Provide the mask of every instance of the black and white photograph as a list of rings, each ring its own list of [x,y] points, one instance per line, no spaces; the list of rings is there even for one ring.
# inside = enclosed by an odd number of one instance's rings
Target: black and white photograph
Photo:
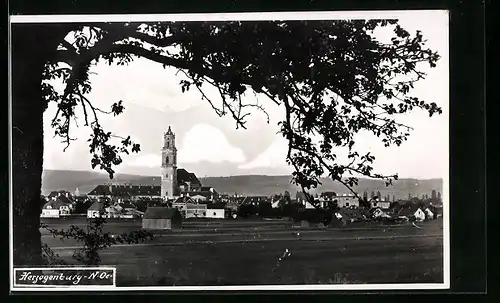
[[[10,74],[9,125],[11,198],[10,205],[11,290],[29,291],[60,290],[339,290],[446,289],[450,288],[449,203],[449,13],[444,10],[410,10],[402,11],[359,11],[137,15],[10,15]]]

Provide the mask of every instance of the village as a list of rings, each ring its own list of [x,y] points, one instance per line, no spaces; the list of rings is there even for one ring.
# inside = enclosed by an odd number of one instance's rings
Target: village
[[[378,221],[396,223],[437,219],[442,216],[442,204],[440,192],[432,191],[430,197],[425,194],[420,198],[414,197],[409,192],[407,200],[397,199],[393,195],[391,200],[389,195],[383,197],[379,191],[372,191],[369,197],[367,190],[362,194],[338,194],[334,192],[325,192],[307,197],[303,192],[297,192],[294,200],[288,191],[268,196],[247,196],[236,194],[231,195],[219,193],[213,187],[203,186],[195,174],[177,166],[177,149],[175,145],[175,135],[170,126],[164,134],[163,140],[161,174],[161,185],[144,185],[111,183],[98,185],[86,194],[80,194],[77,188],[73,194],[67,191],[53,191],[46,197],[41,197],[41,218],[62,218],[70,216],[85,216],[89,218],[101,217],[123,219],[142,218],[144,229],[164,229],[181,228],[183,219],[233,219],[255,217],[267,219],[290,219],[303,225],[318,224],[325,226],[341,226],[356,222]]]
[[[212,188],[201,187],[200,191],[194,194],[185,193],[174,200],[163,200],[159,195],[158,187],[131,185],[124,185],[100,185],[86,195],[76,195],[65,190],[51,192],[47,197],[42,197],[41,218],[60,218],[77,216],[91,218],[102,216],[107,218],[126,219],[136,219],[141,218],[147,222],[150,218],[167,222],[171,222],[177,219],[242,219],[246,218],[285,219],[299,220],[304,224],[312,223],[318,221],[315,215],[321,214],[330,210],[334,216],[328,225],[336,225],[342,226],[351,223],[377,221],[399,223],[437,219],[442,216],[442,202],[436,197],[412,198],[408,200],[390,201],[386,198],[380,198],[376,196],[367,199],[345,194],[337,195],[332,192],[325,192],[316,197],[314,205],[304,199],[291,199],[288,192],[269,196],[246,196],[219,194]],[[164,226],[155,224],[153,229],[167,229],[180,227],[181,223],[177,222],[173,225],[166,222]],[[142,225],[148,229],[147,224]]]

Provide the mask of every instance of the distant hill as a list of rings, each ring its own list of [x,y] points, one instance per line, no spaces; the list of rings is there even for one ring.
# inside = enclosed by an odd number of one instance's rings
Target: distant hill
[[[48,170],[44,170],[42,181],[42,193],[47,194],[54,190],[65,190],[73,192],[78,188],[79,192],[82,194],[90,192],[96,185],[107,183],[130,183],[134,185],[160,185],[160,178],[158,177],[121,174],[117,174],[113,180],[110,180],[108,175],[103,173],[88,171]],[[250,195],[267,195],[289,191],[293,197],[299,188],[290,183],[291,176],[241,175],[243,176],[217,177],[213,177],[199,178],[203,185],[214,187],[219,193]],[[409,193],[419,197],[423,194],[431,195],[432,189],[442,193],[443,187],[443,179],[429,179],[425,180],[413,179],[401,179],[394,181],[392,186],[386,187],[384,181],[368,179],[359,179],[359,185],[354,189],[361,194],[366,190],[370,196],[371,191],[377,192],[378,190],[384,196],[388,194],[397,198],[407,198]],[[318,188],[316,192],[329,191],[333,191],[337,193],[348,193],[348,190],[342,185],[325,178],[322,181],[323,185]]]
[[[44,170],[42,177],[42,194],[46,194],[56,190],[66,190],[74,193],[77,187],[81,194],[86,194],[96,187],[97,185],[111,182],[122,183],[142,184],[141,179],[148,179],[155,182],[154,177],[146,177],[137,175],[121,174],[116,174],[113,180],[110,180],[108,174],[91,171],[80,171],[58,170]],[[159,184],[159,178],[157,184]]]

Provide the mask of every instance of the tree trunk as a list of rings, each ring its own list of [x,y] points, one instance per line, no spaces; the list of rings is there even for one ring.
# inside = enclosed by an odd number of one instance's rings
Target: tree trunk
[[[47,102],[43,98],[41,88],[42,74],[45,64],[54,54],[61,37],[50,26],[25,24],[14,24],[12,29],[12,145],[13,219],[13,257],[15,265],[42,265],[40,224],[41,182],[43,163],[43,113],[47,106]]]

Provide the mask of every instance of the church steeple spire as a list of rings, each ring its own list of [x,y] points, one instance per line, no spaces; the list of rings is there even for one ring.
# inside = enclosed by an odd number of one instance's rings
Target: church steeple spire
[[[161,196],[167,198],[171,198],[175,195],[175,191],[177,184],[177,166],[176,168],[177,160],[177,150],[175,146],[175,135],[172,131],[170,125],[168,129],[164,134],[164,144],[162,150],[161,182]]]

